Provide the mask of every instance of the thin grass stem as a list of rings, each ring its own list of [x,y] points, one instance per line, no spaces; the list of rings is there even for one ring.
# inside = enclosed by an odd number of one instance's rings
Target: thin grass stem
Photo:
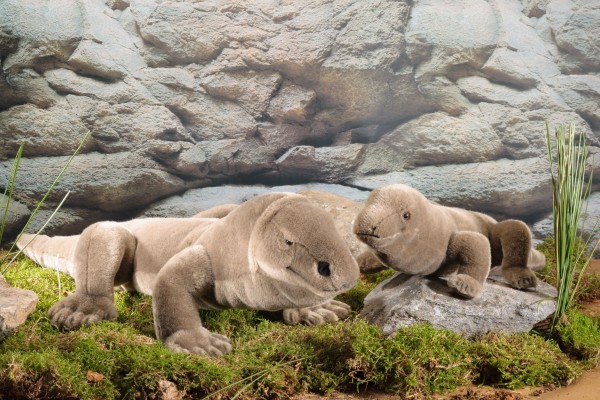
[[[88,130],[85,135],[74,152],[69,158],[59,173],[42,198],[37,204],[34,210],[31,214],[15,240],[9,249],[7,254],[0,261],[0,265],[2,265],[13,251],[16,244],[26,230],[41,207],[52,192],[54,188],[59,182],[76,155],[80,152],[90,135]],[[57,208],[52,215],[53,217],[58,210]],[[43,227],[45,227],[49,221],[46,221]],[[15,260],[14,259],[7,265],[9,265]],[[7,267],[3,270],[5,271]]]
[[[22,248],[17,251],[9,262],[5,266],[0,273],[3,274],[7,271],[10,266],[30,243],[42,232],[62,206],[66,200],[70,193],[70,191],[68,191],[50,216],[40,228]],[[19,237],[23,236],[21,234]],[[13,246],[14,248],[14,243]]]
[[[2,201],[1,199],[0,204],[4,204],[4,209],[2,215],[2,219],[0,227],[0,243],[2,243],[3,234],[4,234],[5,227],[9,212],[10,203],[12,199],[12,195],[14,190],[16,179],[17,174],[21,159],[24,147],[24,142],[21,142],[20,146],[14,159],[12,164],[8,181],[2,196]]]

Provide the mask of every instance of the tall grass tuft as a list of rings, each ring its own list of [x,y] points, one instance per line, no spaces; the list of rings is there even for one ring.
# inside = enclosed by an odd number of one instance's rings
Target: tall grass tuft
[[[598,228],[598,223],[593,227],[591,237],[583,248],[576,246],[579,235],[579,228],[585,220],[592,179],[591,175],[586,179],[586,162],[588,155],[588,150],[584,134],[576,134],[574,125],[570,124],[567,128],[563,125],[556,127],[553,139],[547,122],[546,125],[547,148],[549,157],[552,180],[553,204],[554,247],[557,267],[557,285],[558,289],[557,306],[552,320],[551,329],[564,317],[570,308],[584,272],[592,256],[600,241],[596,242],[591,252],[588,251],[592,235]],[[580,263],[582,269],[577,274]]]

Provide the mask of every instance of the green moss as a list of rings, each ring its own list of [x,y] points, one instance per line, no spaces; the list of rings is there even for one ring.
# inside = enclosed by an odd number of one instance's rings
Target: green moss
[[[243,310],[201,311],[201,317],[209,329],[229,336],[233,340],[234,353],[218,358],[171,353],[155,339],[150,296],[116,291],[115,301],[119,314],[118,319],[67,332],[55,329],[46,317],[49,306],[74,288],[72,279],[23,259],[9,269],[5,277],[12,285],[36,291],[40,298],[38,308],[22,326],[0,344],[0,393],[10,393],[13,398],[47,398],[118,399],[151,398],[159,392],[158,382],[165,380],[172,382],[191,399],[213,394],[212,398],[231,398],[240,393],[245,398],[288,398],[292,395],[307,391],[327,394],[333,391],[360,391],[368,389],[413,396],[437,393],[471,382],[481,382],[507,388],[565,382],[580,371],[581,362],[571,360],[554,342],[532,334],[512,335],[486,335],[476,340],[468,340],[450,331],[436,329],[422,324],[399,330],[393,338],[385,338],[379,329],[354,316],[345,321],[321,326],[290,326],[283,324],[279,314]],[[349,302],[357,312],[366,294],[379,282],[394,272],[386,271],[378,274],[362,277],[359,285],[339,299]],[[572,349],[590,348],[597,332],[582,334],[577,321],[567,335],[567,327],[561,334]]]
[[[552,383],[566,384],[571,381],[581,372],[581,368],[559,349],[557,344],[540,336],[525,333],[508,335],[504,334],[490,333],[473,342],[472,351],[474,355],[479,373],[476,381],[480,383],[513,389],[525,386],[540,386]]]
[[[360,385],[370,385],[394,393],[409,393],[430,394],[453,388],[470,382],[472,359],[468,356],[469,342],[461,336],[451,331],[435,329],[428,325],[422,324],[399,330],[392,338],[385,340],[376,327],[365,324],[358,327],[359,332],[353,344],[354,356],[351,361],[353,379]]]
[[[600,364],[600,317],[595,319],[583,314],[576,310],[571,310],[563,321],[556,328],[559,342],[564,350],[584,361],[586,365],[592,367]]]
[[[362,308],[364,298],[381,282],[389,278],[397,272],[391,269],[387,269],[377,273],[365,275],[361,275],[359,280],[353,289],[339,296],[338,295],[338,300],[342,301],[350,305],[354,311]]]

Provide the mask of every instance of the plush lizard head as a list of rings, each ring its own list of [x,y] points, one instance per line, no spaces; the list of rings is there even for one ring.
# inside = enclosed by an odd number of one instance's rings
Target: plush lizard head
[[[249,256],[251,267],[270,278],[279,282],[288,288],[287,296],[293,296],[301,303],[315,305],[315,298],[330,299],[354,286],[359,276],[358,266],[347,245],[336,230],[332,217],[325,211],[301,195],[285,194],[267,207],[257,220],[251,233],[249,247]],[[293,288],[293,293],[289,293],[289,288]]]
[[[353,229],[358,238],[370,247],[383,264],[396,270],[411,274],[420,274],[431,269],[430,260],[434,263],[445,255],[449,235],[448,230],[444,223],[445,219],[440,217],[438,208],[416,190],[404,185],[397,184],[383,187],[375,190],[371,193],[364,207],[360,212],[355,220]]]

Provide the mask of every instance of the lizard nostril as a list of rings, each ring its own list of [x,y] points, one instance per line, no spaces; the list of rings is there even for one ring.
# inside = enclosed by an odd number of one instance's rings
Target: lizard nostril
[[[331,275],[330,265],[328,262],[324,261],[319,261],[317,264],[317,268],[320,275],[327,277]]]

